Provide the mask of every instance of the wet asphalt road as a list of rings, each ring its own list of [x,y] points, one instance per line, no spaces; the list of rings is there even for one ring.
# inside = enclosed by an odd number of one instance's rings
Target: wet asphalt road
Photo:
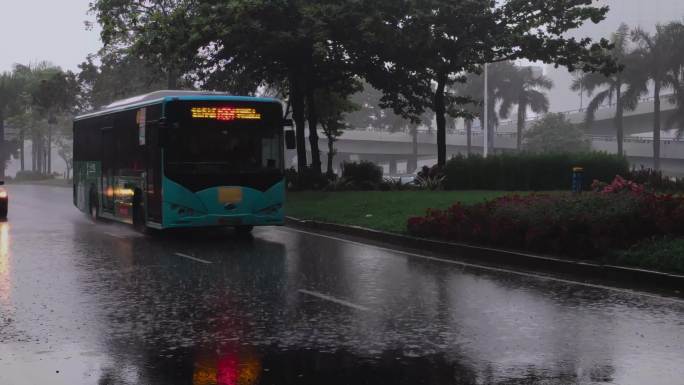
[[[256,230],[253,239],[236,239],[230,232],[180,233],[154,238],[140,236],[126,226],[108,223],[93,224],[72,206],[70,189],[10,185],[10,220],[0,225],[0,385],[41,384],[198,384],[684,384],[684,301],[516,273],[467,266],[283,228],[268,228]]]

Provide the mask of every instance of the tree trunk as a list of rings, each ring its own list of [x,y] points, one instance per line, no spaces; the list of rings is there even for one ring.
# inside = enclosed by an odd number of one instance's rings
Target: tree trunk
[[[40,154],[42,153],[41,149],[42,145],[40,140],[37,134],[32,134],[32,172],[40,172],[39,166],[40,164]]]
[[[327,173],[330,178],[334,175],[333,164],[335,153],[334,145],[335,139],[332,135],[328,134],[326,134],[328,141],[327,167]]]
[[[176,90],[178,86],[178,77],[175,70],[173,69],[168,69],[167,72],[167,88],[170,90]]]
[[[290,96],[293,113],[293,119],[295,123],[296,133],[298,171],[302,172],[306,169],[307,163],[306,138],[305,133],[304,94],[303,96],[302,78],[299,69],[293,69],[290,74],[289,84],[290,88]]]
[[[472,147],[472,125],[473,121],[470,119],[466,119],[464,123],[465,123],[466,132],[467,140],[467,155],[469,156],[471,155]]]
[[[661,129],[661,103],[660,96],[661,84],[658,78],[655,82],[654,93],[654,115],[653,138],[653,153],[654,169],[659,171],[661,167],[660,163]]]
[[[52,126],[53,124],[49,122],[48,125],[47,146],[46,145],[47,157],[46,161],[47,165],[47,173],[48,175],[52,174],[52,167],[51,169],[52,163],[51,161],[52,157]]]
[[[310,81],[307,85],[306,97],[307,101],[308,122],[309,130],[309,142],[311,150],[311,169],[315,172],[319,174],[322,172],[321,167],[321,162],[319,146],[319,140],[317,128],[318,126],[318,120],[317,111],[315,103],[315,95],[314,84]]]
[[[517,150],[518,152],[522,151],[522,143],[523,133],[525,129],[526,114],[527,110],[527,105],[524,103],[519,101],[518,106],[517,129]]]
[[[24,131],[23,128],[20,132],[20,169],[21,171],[25,171],[25,142]]]
[[[32,139],[31,144],[32,148],[31,149],[31,158],[32,162],[31,167],[31,171],[35,172],[37,163],[36,160],[37,156],[36,155],[36,146],[35,135]]]
[[[43,170],[43,174],[48,175],[48,155],[49,151],[48,150],[49,148],[47,143],[43,148],[43,166],[42,164]]]
[[[619,85],[616,94],[616,109],[615,124],[616,130],[617,150],[618,156],[624,156],[624,135],[623,122],[624,108],[622,100],[621,85]]]
[[[408,163],[407,168],[407,173],[412,174],[417,170],[418,166],[418,127],[411,127],[412,143],[412,154],[411,158]]]
[[[438,166],[442,167],[446,165],[446,119],[445,115],[446,111],[445,100],[445,90],[447,79],[447,73],[440,73],[437,80],[437,87],[434,96],[434,111],[436,115],[437,131],[437,144]]]

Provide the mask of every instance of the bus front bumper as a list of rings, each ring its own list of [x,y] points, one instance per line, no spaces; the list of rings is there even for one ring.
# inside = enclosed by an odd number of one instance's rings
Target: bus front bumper
[[[212,215],[208,215],[178,218],[165,222],[163,226],[165,228],[209,227],[244,226],[280,226],[284,225],[284,216],[280,215],[272,215],[266,216],[249,214],[237,215]]]

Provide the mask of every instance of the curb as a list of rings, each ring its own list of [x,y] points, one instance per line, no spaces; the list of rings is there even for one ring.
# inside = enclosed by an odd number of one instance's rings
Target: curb
[[[333,232],[398,246],[432,252],[449,259],[466,262],[512,267],[541,272],[569,275],[582,279],[591,279],[622,284],[634,287],[674,291],[680,292],[684,290],[684,275],[680,275],[612,265],[604,265],[586,262],[560,259],[498,249],[418,238],[399,234],[391,233],[355,226],[342,225],[287,217],[285,225],[296,228],[302,228],[318,231]]]

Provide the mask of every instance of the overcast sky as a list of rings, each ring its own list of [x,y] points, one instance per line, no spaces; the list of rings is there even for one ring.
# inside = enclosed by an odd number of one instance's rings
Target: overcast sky
[[[0,71],[9,70],[15,62],[25,64],[42,60],[47,60],[66,69],[76,70],[78,64],[84,61],[85,57],[90,53],[96,52],[100,45],[98,31],[86,31],[84,21],[94,19],[87,14],[88,5],[91,0],[0,0]]]
[[[92,16],[87,14],[89,0],[0,0],[0,71],[9,70],[14,63],[27,63],[43,60],[48,60],[67,69],[75,70],[88,54],[96,52],[100,46],[98,30],[87,31],[84,24],[85,20],[92,20]],[[625,22],[631,26],[639,25],[647,29],[653,29],[655,24],[684,18],[684,0],[601,0],[602,4],[611,5],[611,12],[607,20],[598,25],[588,25],[577,31],[576,35],[597,37],[607,36],[618,27],[621,22]],[[567,92],[560,92],[568,87],[568,76],[562,70],[549,73],[556,81],[557,90],[552,94],[552,109],[557,111],[577,108],[577,101]]]

